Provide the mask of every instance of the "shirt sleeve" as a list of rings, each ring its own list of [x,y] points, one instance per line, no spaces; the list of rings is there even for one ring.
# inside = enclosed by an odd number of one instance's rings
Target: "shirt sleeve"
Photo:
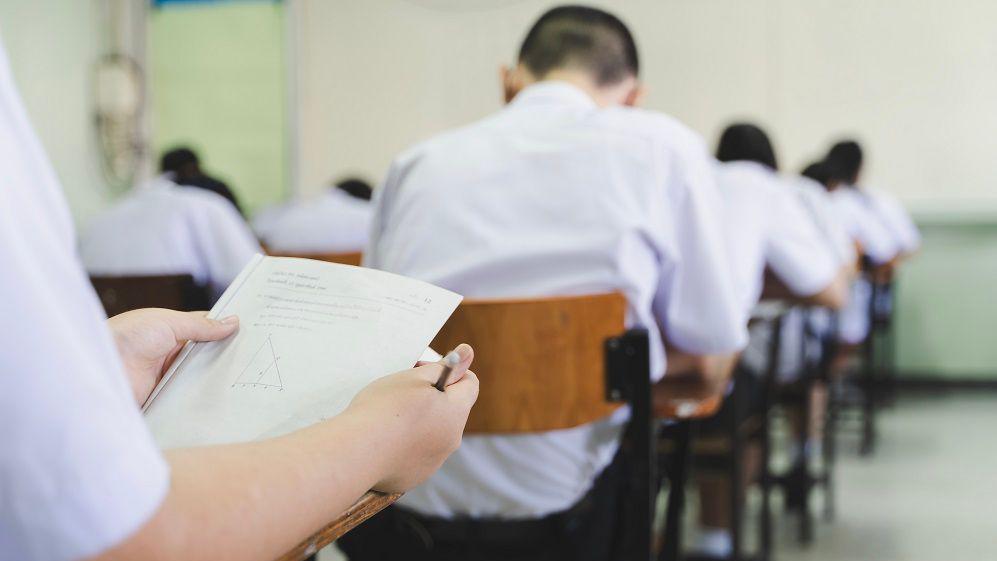
[[[747,340],[745,311],[738,304],[721,226],[722,202],[717,191],[709,156],[701,142],[693,142],[682,152],[676,151],[670,162],[665,188],[669,198],[666,218],[670,224],[667,235],[673,254],[664,256],[663,270],[653,305],[656,318],[663,329],[666,340],[684,352],[703,354],[717,354],[737,351],[745,346]]]
[[[789,189],[780,186],[773,190],[773,207],[770,220],[771,227],[765,241],[766,249],[765,253],[766,263],[779,278],[797,296],[810,296],[818,293],[832,283],[840,266],[823,240],[818,229],[801,202]]]

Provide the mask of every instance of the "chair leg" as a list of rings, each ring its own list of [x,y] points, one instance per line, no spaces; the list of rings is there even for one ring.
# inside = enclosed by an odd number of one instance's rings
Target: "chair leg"
[[[828,406],[825,423],[822,468],[824,496],[824,519],[829,522],[833,520],[835,516],[834,471],[836,460],[836,440],[837,423],[839,415],[839,388],[834,380],[828,380]]]
[[[760,528],[760,559],[766,561],[771,558],[773,533],[772,524],[771,499],[773,475],[770,470],[771,440],[771,416],[768,410],[763,413],[761,432],[761,454],[760,483],[762,498]]]
[[[675,428],[675,435],[674,464],[669,477],[669,492],[664,533],[664,542],[658,557],[659,561],[679,561],[682,555],[682,543],[683,519],[685,512],[685,490],[689,475],[691,460],[691,447],[692,425],[691,421],[680,421]]]
[[[730,496],[729,496],[731,548],[730,561],[741,561],[743,542],[742,536],[744,507],[742,477],[743,453],[744,446],[739,425],[740,415],[740,393],[736,387],[734,393],[727,398],[733,400],[733,412],[731,416],[730,437],[730,453],[728,459],[728,473]]]
[[[813,530],[814,522],[810,510],[810,501],[813,478],[807,455],[807,447],[809,443],[811,433],[813,432],[811,399],[813,386],[808,375],[808,381],[804,385],[801,406],[802,428],[799,438],[800,454],[798,460],[798,470],[796,480],[794,484],[799,486],[798,492],[801,499],[799,517],[800,517],[799,540],[802,545],[809,545],[813,540]]]

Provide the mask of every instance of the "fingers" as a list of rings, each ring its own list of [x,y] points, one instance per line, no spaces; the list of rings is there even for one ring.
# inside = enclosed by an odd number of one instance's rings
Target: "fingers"
[[[206,317],[206,312],[174,312],[163,316],[163,318],[173,331],[178,340],[205,341],[214,341],[226,338],[234,333],[238,329],[239,323],[237,316],[229,316],[220,320],[216,320]]]
[[[468,409],[474,404],[478,396],[479,388],[479,380],[473,371],[467,370],[463,377],[459,382],[449,385],[446,389],[446,393],[448,397]]]

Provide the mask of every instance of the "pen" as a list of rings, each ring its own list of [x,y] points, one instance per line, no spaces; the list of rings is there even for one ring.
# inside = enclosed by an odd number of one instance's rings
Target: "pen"
[[[444,391],[444,390],[453,368],[460,364],[460,356],[456,350],[451,350],[443,359],[443,370],[434,386],[439,391]]]

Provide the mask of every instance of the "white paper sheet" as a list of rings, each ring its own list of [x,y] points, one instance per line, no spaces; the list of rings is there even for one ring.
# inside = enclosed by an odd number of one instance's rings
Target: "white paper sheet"
[[[146,419],[158,444],[164,448],[249,441],[284,434],[341,413],[360,389],[378,377],[412,367],[461,300],[461,296],[430,284],[381,271],[303,259],[257,256],[240,274],[209,314],[218,319],[235,313],[240,319],[239,333],[223,342],[188,344],[144,407]]]

